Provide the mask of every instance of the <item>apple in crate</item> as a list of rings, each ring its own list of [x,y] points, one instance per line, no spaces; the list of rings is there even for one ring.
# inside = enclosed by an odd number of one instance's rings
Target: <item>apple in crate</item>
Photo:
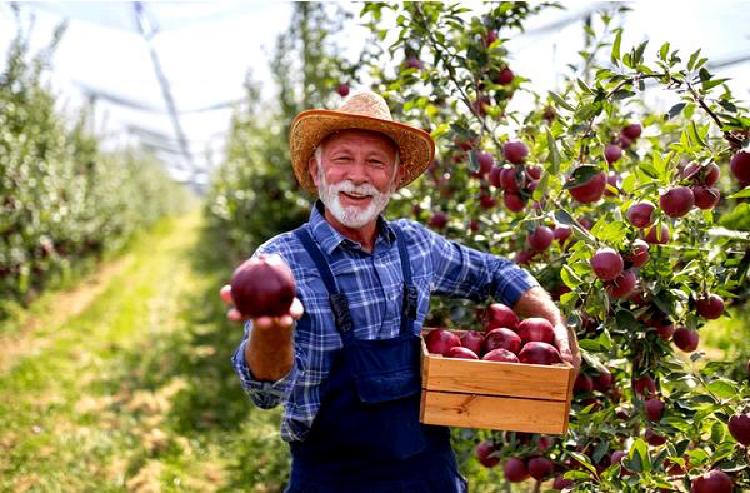
[[[491,303],[487,309],[485,331],[489,332],[491,330],[499,327],[514,329],[517,327],[519,320],[517,316],[512,309],[501,303]]]
[[[515,354],[518,354],[522,346],[521,337],[509,328],[497,328],[490,331],[485,338],[485,350],[489,352],[496,349],[501,348],[505,349]]]
[[[520,322],[516,331],[524,344],[530,342],[543,342],[549,344],[554,344],[554,332],[552,324],[547,319],[541,318],[527,318]]]
[[[484,338],[483,334],[477,331],[468,330],[461,335],[460,339],[462,347],[467,348],[474,352],[477,355],[481,354],[484,343]]]
[[[501,362],[512,363],[519,363],[518,357],[512,352],[506,349],[502,348],[498,348],[490,351],[485,354],[482,359],[484,360]]]
[[[429,353],[436,354],[446,355],[450,348],[462,346],[459,337],[454,333],[445,329],[436,329],[429,332],[425,338],[425,343]]]
[[[456,346],[449,349],[445,355],[445,356],[449,358],[468,359],[479,359],[476,353],[475,353],[470,349],[464,347]]]
[[[561,357],[558,351],[553,345],[543,342],[529,342],[524,345],[519,354],[519,359],[521,363],[530,364],[535,364],[550,365],[560,363],[562,362]]]

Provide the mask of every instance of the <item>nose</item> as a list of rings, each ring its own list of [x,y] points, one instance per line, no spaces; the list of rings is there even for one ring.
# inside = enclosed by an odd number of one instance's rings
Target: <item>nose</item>
[[[348,170],[347,177],[351,181],[356,185],[364,184],[370,182],[365,161],[361,158],[356,158]]]

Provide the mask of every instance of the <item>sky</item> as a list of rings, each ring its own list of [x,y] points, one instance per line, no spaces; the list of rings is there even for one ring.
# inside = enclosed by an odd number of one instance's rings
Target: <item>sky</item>
[[[250,71],[253,78],[264,83],[264,98],[273,98],[268,61],[277,36],[286,30],[290,20],[292,4],[273,0],[144,2],[145,15],[159,30],[151,40],[171,90],[195,164],[200,172],[196,179],[203,182],[210,167],[220,162],[232,109],[227,107],[210,111],[193,111],[241,98],[246,74]],[[145,131],[156,135],[155,140],[168,145],[175,135],[149,52],[149,45],[136,27],[133,2],[84,1],[20,2],[22,24],[28,33],[32,15],[31,47],[38,50],[48,42],[55,25],[67,18],[68,28],[54,56],[49,78],[64,108],[71,113],[86,103],[86,94],[93,90],[143,105],[150,111],[130,109],[99,97],[95,106],[95,128],[107,146],[115,147],[135,142]],[[627,3],[633,10],[624,17],[623,49],[648,39],[651,54],[667,39],[686,56],[699,47],[710,61],[722,61],[750,55],[750,12],[746,1],[718,0],[713,2],[664,0],[656,2],[646,0]],[[558,89],[568,64],[578,62],[577,51],[583,47],[582,14],[603,2],[563,1],[566,10],[549,12],[527,23],[527,34],[514,36],[507,45],[513,70],[532,80],[531,86],[538,92]],[[750,61],[711,72],[734,79],[729,83],[736,97],[747,100],[750,96]],[[8,2],[0,4],[0,67],[4,66],[7,48],[16,31],[17,22]],[[342,37],[341,43],[354,55],[364,39],[360,27],[353,25]],[[173,175],[180,180],[190,177],[182,158],[173,153],[163,154]],[[662,93],[651,95],[652,103],[669,107],[672,96]],[[360,5],[346,2],[342,5],[356,13]],[[520,96],[514,103],[522,106],[529,101]],[[205,149],[211,149],[211,159],[207,159]],[[569,19],[566,25],[555,25]]]

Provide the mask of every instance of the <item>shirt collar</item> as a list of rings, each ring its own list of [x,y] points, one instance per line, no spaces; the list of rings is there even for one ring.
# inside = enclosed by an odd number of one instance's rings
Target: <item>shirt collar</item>
[[[331,254],[339,245],[343,244],[353,246],[359,244],[347,238],[333,228],[325,218],[325,206],[318,198],[311,209],[309,223],[312,235],[321,247],[326,253]],[[391,225],[384,218],[381,213],[377,219],[377,229],[376,244],[380,238],[389,246],[395,241],[395,233]]]

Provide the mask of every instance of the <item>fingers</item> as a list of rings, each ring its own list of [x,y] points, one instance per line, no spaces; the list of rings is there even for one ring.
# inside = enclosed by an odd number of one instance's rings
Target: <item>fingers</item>
[[[290,316],[295,320],[299,320],[302,316],[304,312],[303,306],[301,302],[298,298],[295,298],[290,308]]]
[[[223,286],[220,290],[220,297],[227,305],[231,305],[233,304],[233,300],[231,294],[231,288],[229,284]]]
[[[230,308],[227,312],[227,318],[232,321],[237,322],[242,321],[243,318],[238,310],[234,308]]]

